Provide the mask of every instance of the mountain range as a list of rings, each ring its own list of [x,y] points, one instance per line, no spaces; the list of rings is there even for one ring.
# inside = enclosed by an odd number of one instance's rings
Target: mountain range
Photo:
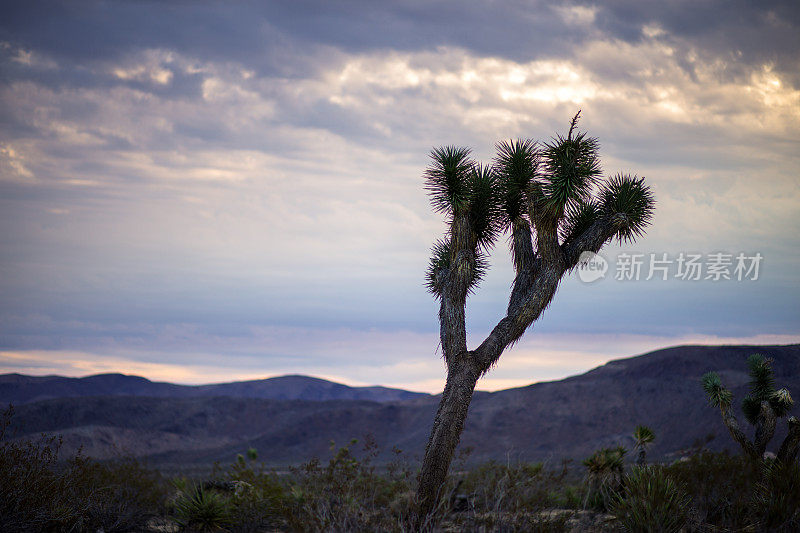
[[[231,462],[239,452],[255,446],[261,460],[270,465],[286,465],[328,455],[331,441],[342,444],[369,436],[380,446],[379,462],[392,460],[394,448],[403,450],[403,457],[413,462],[421,456],[438,402],[438,396],[379,387],[352,387],[303,376],[287,376],[256,381],[197,386],[155,383],[136,376],[102,375],[85,378],[37,377],[9,374],[0,376],[0,402],[16,405],[10,433],[16,438],[27,438],[45,432],[63,435],[63,452],[70,453],[82,447],[84,453],[101,459],[130,454],[156,464],[209,464],[214,461]],[[700,441],[712,449],[737,451],[716,409],[709,406],[699,382],[704,372],[717,371],[739,405],[747,390],[747,355],[758,352],[772,358],[777,384],[800,396],[800,346],[680,346],[613,361],[578,376],[495,392],[474,395],[459,450],[471,450],[470,461],[582,459],[602,446],[631,445],[635,425],[648,425],[657,435],[649,454],[652,458],[673,459]],[[782,420],[769,449],[777,448],[787,430]]]
[[[427,394],[377,386],[367,387],[353,387],[317,378],[299,375],[289,375],[257,380],[193,386],[151,381],[143,377],[119,374],[101,374],[80,378],[57,376],[29,376],[18,374],[0,374],[0,404],[21,404],[57,398],[104,396],[142,396],[162,398],[182,398],[220,396],[282,400],[293,400],[298,399],[315,401],[338,400],[363,400],[377,402],[391,402],[431,396]]]

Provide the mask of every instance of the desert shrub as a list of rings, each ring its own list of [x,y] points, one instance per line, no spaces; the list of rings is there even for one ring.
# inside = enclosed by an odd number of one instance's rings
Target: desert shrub
[[[142,529],[151,518],[163,513],[167,492],[165,484],[158,473],[147,468],[133,458],[126,458],[106,463],[97,462],[78,455],[68,461],[68,467],[62,473],[69,478],[67,497],[78,504],[83,517],[82,521],[85,529],[92,531],[102,530],[108,532],[136,531]]]
[[[550,493],[550,500],[556,508],[573,509],[577,509],[581,508],[583,501],[582,493],[585,491],[581,485],[568,483],[564,480]]]
[[[257,463],[257,452],[253,447],[247,450],[247,461],[242,454],[238,456],[236,462],[230,467],[224,477],[233,485],[229,489],[231,509],[231,531],[242,533],[267,529],[273,529],[283,523],[283,514],[289,500],[288,493],[284,483],[274,471],[267,470],[262,463]]]
[[[687,525],[691,516],[690,498],[681,486],[665,473],[664,469],[658,466],[634,467],[629,475],[625,476],[622,490],[613,496],[610,502],[610,510],[624,531],[639,532],[678,532]]]
[[[762,478],[756,485],[752,506],[754,513],[753,521],[761,530],[793,532],[800,531],[800,463],[796,462],[786,464],[776,461],[769,461],[764,465]]]
[[[57,437],[43,435],[39,438],[24,440],[8,440],[5,435],[14,411],[10,406],[3,414],[0,424],[0,531],[38,532],[43,531],[90,531],[121,532],[142,529],[149,519],[161,513],[166,494],[164,485],[157,473],[148,470],[134,460],[123,460],[107,463],[99,463],[78,455],[62,462],[59,457],[61,442]]]
[[[199,530],[221,529],[233,533],[245,533],[279,529],[285,524],[284,515],[289,499],[286,483],[273,471],[266,469],[263,463],[256,463],[257,451],[250,447],[246,455],[238,454],[235,462],[226,468],[216,462],[210,479],[199,483],[185,477],[176,477],[171,481],[177,492],[172,501],[171,517],[184,529]]]
[[[710,526],[732,530],[739,530],[749,527],[751,523],[751,501],[754,489],[760,478],[759,465],[743,456],[732,456],[726,452],[718,453],[703,451],[666,467],[665,472],[673,479],[687,490],[700,520]]]
[[[486,512],[466,515],[458,515],[444,520],[436,531],[459,531],[509,533],[559,533],[570,530],[571,513],[543,513],[521,512],[517,513],[503,512]]]
[[[614,448],[603,448],[596,451],[589,457],[582,462],[587,470],[586,484],[587,488],[584,503],[584,508],[590,508],[600,511],[606,511],[615,495],[621,490],[624,470],[624,457],[628,451],[622,446]]]
[[[333,455],[325,466],[316,458],[298,468],[291,469],[288,494],[288,504],[284,509],[287,526],[298,531],[395,531],[409,521],[413,499],[407,497],[411,490],[410,478],[403,473],[395,472],[395,475],[379,475],[371,461],[377,454],[377,448],[373,440],[368,438],[365,444],[363,457],[357,458],[350,448],[358,442],[353,440],[350,445],[338,448],[332,443],[331,448]]]
[[[458,492],[466,497],[469,505],[475,512],[501,511],[514,513],[536,511],[555,505],[559,499],[560,487],[564,475],[544,469],[543,463],[529,463],[503,464],[491,461],[473,469],[464,476],[463,482],[458,488]]]
[[[190,483],[188,487],[180,492],[174,503],[174,511],[173,515],[176,523],[184,529],[206,531],[225,528],[232,523],[231,514],[231,503],[228,497],[213,490],[206,490],[202,486]]]
[[[19,442],[0,442],[0,531],[43,531],[61,527],[74,529],[80,522],[80,511],[67,496],[68,480],[57,472],[58,451],[60,447],[60,441],[54,437],[42,437],[41,439]]]

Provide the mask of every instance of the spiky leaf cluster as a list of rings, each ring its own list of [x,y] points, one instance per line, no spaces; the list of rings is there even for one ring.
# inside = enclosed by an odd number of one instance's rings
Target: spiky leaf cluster
[[[527,140],[505,141],[499,142],[496,146],[497,154],[494,160],[494,168],[500,189],[502,207],[505,215],[503,219],[503,227],[508,228],[516,218],[527,214],[527,190],[531,181],[535,179],[539,164],[539,154],[534,140],[526,139]]]
[[[761,401],[749,394],[742,399],[742,410],[746,418],[751,424],[755,425],[757,421],[761,408]]]
[[[430,154],[431,161],[424,174],[426,181],[425,188],[428,192],[434,210],[451,215],[465,207],[469,199],[470,191],[468,178],[473,169],[474,163],[470,156],[471,150],[465,147],[443,146],[432,150]]]
[[[628,451],[623,447],[620,446],[615,448],[603,448],[596,451],[589,457],[583,461],[583,462],[590,474],[604,474],[614,472],[622,472],[624,465],[624,457]]]
[[[758,419],[758,415],[761,411],[761,401],[749,394],[742,399],[742,411],[747,421],[754,425]]]
[[[425,186],[435,211],[446,214],[450,227],[447,237],[434,247],[426,279],[428,290],[441,296],[442,271],[447,270],[460,252],[467,251],[472,255],[468,263],[460,263],[459,268],[472,268],[470,291],[481,278],[486,264],[485,256],[500,232],[523,220],[547,228],[556,228],[563,243],[578,237],[600,219],[611,221],[619,241],[627,241],[643,234],[652,217],[654,203],[652,193],[642,179],[621,174],[611,178],[595,200],[591,194],[601,175],[597,139],[576,130],[579,113],[573,118],[567,137],[558,135],[540,150],[534,140],[503,141],[496,145],[497,153],[492,166],[483,166],[475,163],[468,148],[453,146],[438,147],[430,152],[431,161],[425,172]],[[512,237],[512,253],[516,253],[515,241]]]
[[[437,240],[432,249],[428,267],[426,271],[426,287],[428,291],[437,296],[440,296],[443,288],[444,277],[449,269],[451,261],[450,244],[448,240]]]
[[[776,390],[774,374],[772,367],[772,360],[760,354],[752,354],[747,361],[751,379],[749,383],[751,392],[743,399],[742,409],[749,422],[755,424],[760,412],[762,402],[767,401],[777,417],[784,417],[792,407],[794,403],[788,390],[784,389]]]
[[[733,397],[732,392],[725,388],[722,384],[719,375],[714,372],[708,372],[702,376],[701,380],[703,388],[707,395],[711,405],[715,407],[727,408],[730,407]]]
[[[480,250],[488,250],[493,244],[501,228],[500,192],[497,183],[497,179],[492,168],[488,166],[476,165],[469,176],[468,183],[469,196],[468,201],[468,217],[471,231]]]
[[[775,384],[774,373],[772,367],[772,360],[760,354],[752,354],[747,358],[747,363],[751,380],[749,381],[751,395],[760,400],[767,400],[775,391]]]
[[[775,392],[770,399],[770,404],[774,411],[777,417],[785,417],[795,404],[789,392],[785,387]]]
[[[453,259],[452,248],[448,240],[438,240],[432,248],[431,255],[426,273],[426,289],[438,298],[441,297],[444,286],[443,284],[452,264]],[[488,261],[485,255],[478,250],[474,255],[474,263],[469,265],[470,271],[470,277],[467,289],[471,292],[478,284],[485,274],[488,269]]]
[[[631,532],[644,532],[648,531],[671,532],[685,531],[692,518],[692,501],[685,489],[667,474],[663,467],[634,467],[631,472],[625,479],[623,490],[612,495],[609,510],[622,531]]]
[[[599,219],[602,213],[597,203],[592,200],[579,202],[568,210],[560,226],[561,241],[566,242],[580,235]]]
[[[549,142],[544,144],[541,157],[544,169],[542,176],[542,189],[544,206],[548,212],[560,216],[564,213],[569,204],[589,200],[592,188],[600,179],[602,172],[598,153],[599,144],[596,138],[588,137],[585,132],[574,132],[579,114],[573,118],[569,134],[565,137],[558,135]]]
[[[644,177],[640,178],[624,174],[618,174],[608,180],[601,194],[600,205],[605,215],[609,217],[616,228],[616,236],[620,242],[630,242],[643,235],[647,226],[651,224],[655,203],[651,189],[644,182]]]
[[[493,244],[501,227],[500,189],[492,167],[477,164],[470,158],[468,149],[450,146],[434,149],[431,153],[431,163],[425,172],[426,184],[434,209],[449,216],[452,234],[434,245],[426,276],[426,286],[437,298],[441,296],[446,275],[455,260],[458,252],[465,249],[470,254],[467,263],[462,263],[459,268],[469,269],[468,290],[472,291],[483,277],[487,268],[485,253]],[[469,236],[465,242],[462,237],[454,241],[456,228],[455,223],[457,217],[468,222]]]
[[[655,434],[649,427],[640,425],[635,428],[633,436],[635,441],[635,446],[638,448],[642,447],[653,442],[655,438]]]

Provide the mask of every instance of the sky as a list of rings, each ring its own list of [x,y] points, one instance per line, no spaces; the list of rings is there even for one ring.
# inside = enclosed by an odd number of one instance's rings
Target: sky
[[[609,245],[601,251],[605,275],[590,282],[582,270],[565,277],[550,307],[477,387],[495,390],[578,374],[608,361],[678,344],[800,343],[800,5],[796,1],[420,2],[245,2],[27,2],[5,1],[0,22],[0,372],[78,376],[116,371],[180,383],[206,383],[304,373],[355,385],[379,384],[429,392],[440,391],[446,374],[438,343],[437,303],[423,288],[430,246],[446,231],[444,219],[430,208],[422,177],[432,147],[466,145],[480,161],[491,162],[497,141],[520,138],[547,141],[568,129],[570,118],[581,110],[580,128],[599,139],[604,174],[622,172],[645,176],[658,201],[653,224],[637,244]],[[504,314],[513,274],[505,235],[493,249],[491,271],[466,307],[470,347],[475,347]]]

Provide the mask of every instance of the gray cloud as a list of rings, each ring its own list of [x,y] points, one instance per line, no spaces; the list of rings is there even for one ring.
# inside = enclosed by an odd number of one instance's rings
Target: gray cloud
[[[752,67],[772,62],[783,75],[790,75],[794,86],[798,86],[797,72],[800,60],[796,52],[800,46],[800,6],[791,0],[777,0],[757,2],[747,0],[703,2],[675,1],[648,3],[625,0],[617,0],[594,5],[599,7],[596,20],[597,26],[603,33],[630,42],[639,42],[645,37],[642,30],[647,26],[655,26],[662,29],[668,42],[679,45],[683,53],[692,52],[702,54],[709,58],[717,58],[726,63],[725,74],[731,78],[739,78],[750,74],[743,66]],[[687,71],[692,72],[691,66],[686,64]]]
[[[657,218],[640,251],[762,252],[766,256],[764,278],[749,285],[678,282],[584,285],[570,279],[532,334],[597,334],[620,330],[658,336],[796,334],[799,195],[796,185],[799,93],[792,87],[790,34],[769,25],[797,26],[794,11],[784,6],[743,6],[745,17],[727,11],[704,30],[680,4],[646,8],[621,3],[553,8],[523,4],[376,3],[344,5],[289,3],[219,5],[167,3],[14,4],[0,28],[0,226],[0,349],[106,353],[141,361],[165,354],[182,365],[200,350],[210,363],[213,350],[243,356],[229,364],[283,369],[292,356],[311,369],[316,361],[330,371],[334,355],[324,355],[324,343],[338,335],[372,339],[346,348],[366,355],[382,342],[414,342],[387,353],[384,364],[398,364],[411,349],[428,358],[435,352],[436,305],[421,286],[427,251],[444,226],[428,207],[419,179],[430,147],[451,142],[473,146],[479,159],[490,160],[494,141],[518,135],[547,139],[583,108],[583,126],[602,141],[605,170],[647,174],[659,201]],[[493,269],[468,308],[471,331],[484,333],[503,312],[511,274],[504,242],[499,242]],[[283,333],[265,337],[262,328],[282,328]]]

